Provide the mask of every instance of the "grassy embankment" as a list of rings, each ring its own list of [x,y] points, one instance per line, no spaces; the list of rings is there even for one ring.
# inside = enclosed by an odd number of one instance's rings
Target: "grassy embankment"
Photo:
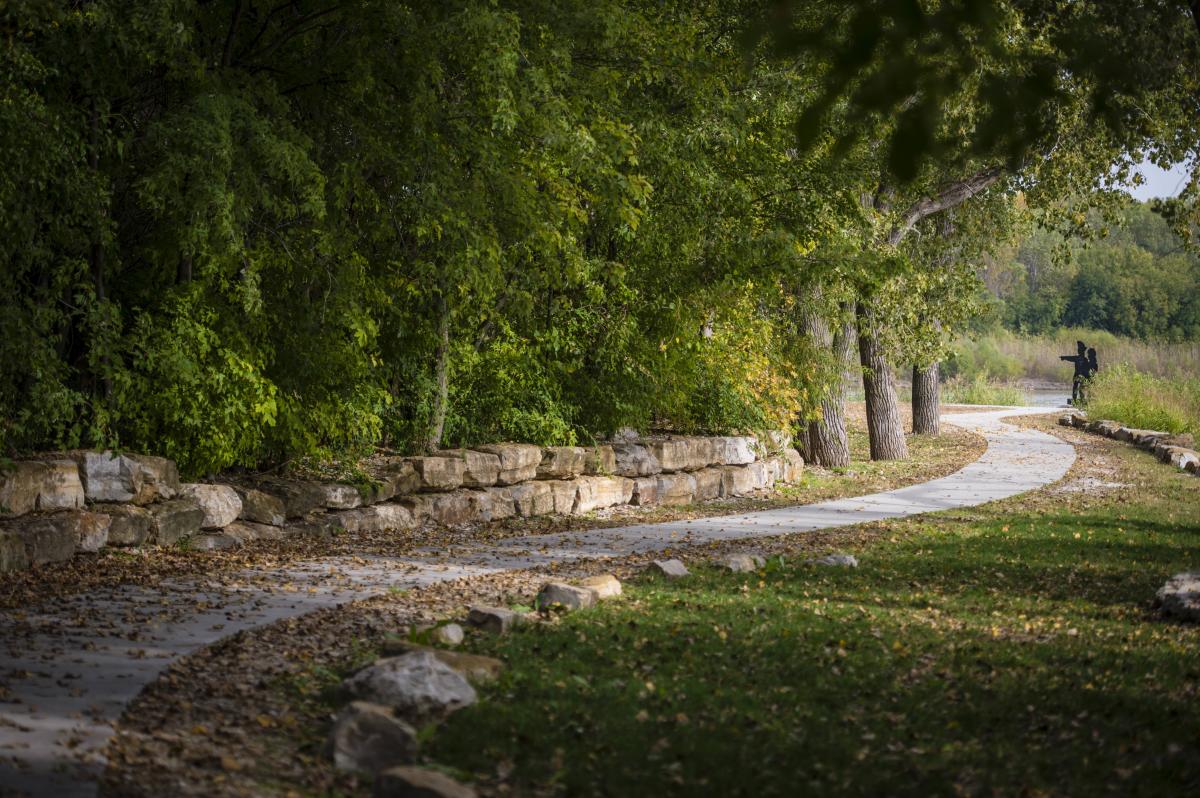
[[[1200,532],[1200,499],[1192,478],[1161,467],[1143,452],[1105,442],[1106,463],[1128,487],[1107,496],[1040,493],[960,513],[887,523],[884,538],[858,551],[859,569],[832,569],[776,559],[758,574],[732,575],[703,567],[677,584],[647,579],[630,585],[622,599],[507,638],[471,637],[471,649],[503,658],[511,670],[480,704],[455,715],[432,739],[429,754],[487,787],[519,794],[620,795],[1008,795],[1183,794],[1200,781],[1200,716],[1193,710],[1200,688],[1200,630],[1157,619],[1148,610],[1149,600],[1167,575],[1195,565]]]
[[[1152,376],[1124,366],[1100,372],[1087,395],[1086,409],[1090,418],[1114,420],[1135,428],[1162,430],[1174,433],[1190,433],[1200,436],[1200,376],[1167,378]]]

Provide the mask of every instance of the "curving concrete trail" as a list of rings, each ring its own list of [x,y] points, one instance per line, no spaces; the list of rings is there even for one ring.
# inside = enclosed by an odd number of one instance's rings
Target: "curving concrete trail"
[[[986,452],[976,461],[950,476],[898,490],[804,506],[677,522],[517,538],[464,554],[448,564],[434,552],[412,558],[333,558],[306,562],[271,575],[277,587],[248,586],[241,590],[194,581],[161,584],[153,589],[132,587],[68,597],[19,613],[0,613],[0,796],[92,796],[103,765],[103,749],[123,708],[172,661],[233,633],[394,588],[408,588],[468,576],[573,559],[618,556],[710,541],[784,535],[982,504],[1025,492],[1059,480],[1075,461],[1074,447],[1045,433],[1019,429],[1000,420],[1006,416],[1051,412],[1055,409],[1028,407],[944,415],[943,422],[982,433],[989,443]]]

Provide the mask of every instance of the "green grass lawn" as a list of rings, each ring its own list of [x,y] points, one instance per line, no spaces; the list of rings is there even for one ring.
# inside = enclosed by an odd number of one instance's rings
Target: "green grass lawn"
[[[1157,619],[1149,605],[1155,591],[1171,573],[1200,565],[1200,483],[1130,449],[1111,449],[1131,487],[1107,499],[1023,497],[983,509],[888,524],[881,540],[858,552],[859,569],[824,568],[776,558],[757,575],[728,575],[700,566],[683,582],[634,581],[618,601],[504,638],[471,635],[469,648],[505,659],[510,671],[475,706],[458,713],[432,736],[426,753],[485,788],[521,794],[614,795],[1184,795],[1200,787],[1200,630]]]

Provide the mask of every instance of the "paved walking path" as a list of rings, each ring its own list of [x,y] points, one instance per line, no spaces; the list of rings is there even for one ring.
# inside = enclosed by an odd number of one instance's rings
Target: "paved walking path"
[[[394,588],[409,588],[462,577],[553,562],[655,551],[691,543],[790,534],[981,504],[1024,492],[1061,479],[1076,458],[1072,446],[1045,433],[1018,429],[999,420],[1006,415],[1053,412],[1044,407],[981,411],[947,415],[942,421],[982,433],[988,440],[988,450],[976,461],[948,477],[897,490],[812,505],[693,520],[517,538],[466,553],[449,565],[433,552],[415,558],[331,558],[302,563],[272,575],[278,585],[267,589],[250,581],[243,590],[191,579],[149,587],[127,587],[66,597],[19,614],[0,613],[0,795],[91,796],[103,764],[103,749],[124,707],[171,662],[232,633]]]

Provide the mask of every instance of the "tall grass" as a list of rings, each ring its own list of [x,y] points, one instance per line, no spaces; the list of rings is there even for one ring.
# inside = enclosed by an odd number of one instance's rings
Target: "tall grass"
[[[1078,339],[1097,349],[1101,373],[1123,364],[1143,374],[1170,379],[1186,379],[1200,374],[1200,342],[1170,343],[1150,342],[1118,337],[1106,332],[1065,327],[1050,336],[1030,336],[1001,331],[974,340],[962,339],[955,344],[956,355],[947,361],[946,374],[973,378],[983,372],[998,380],[1030,379],[1069,383],[1073,375],[1072,364],[1059,360],[1060,355],[1075,354]]]
[[[1164,378],[1142,373],[1124,364],[1099,372],[1088,392],[1086,407],[1089,417],[1095,419],[1111,419],[1134,428],[1162,430],[1174,433],[1189,432],[1200,436],[1200,378],[1194,377]]]
[[[998,382],[991,379],[985,370],[969,378],[962,376],[952,377],[944,382],[942,388],[942,398],[944,402],[955,404],[1022,406],[1030,403],[1028,393],[1020,387],[1009,382]]]

